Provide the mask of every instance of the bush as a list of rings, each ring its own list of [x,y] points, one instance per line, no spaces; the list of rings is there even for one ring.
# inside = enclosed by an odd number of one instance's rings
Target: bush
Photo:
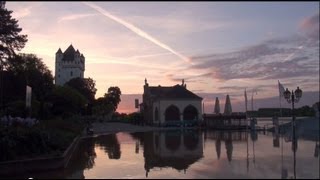
[[[30,128],[23,126],[18,125],[14,127],[13,126],[9,127],[0,126],[0,161],[14,160],[28,158],[38,157],[50,155],[61,155],[67,148],[72,142],[74,138],[82,132],[85,126],[83,119],[76,117],[72,117],[74,118],[64,119],[60,118],[42,121],[36,125]]]

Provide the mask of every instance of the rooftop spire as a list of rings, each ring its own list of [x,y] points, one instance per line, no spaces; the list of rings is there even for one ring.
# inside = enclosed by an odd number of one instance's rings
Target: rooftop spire
[[[60,46],[58,50],[56,53],[57,54],[58,53],[62,53]]]

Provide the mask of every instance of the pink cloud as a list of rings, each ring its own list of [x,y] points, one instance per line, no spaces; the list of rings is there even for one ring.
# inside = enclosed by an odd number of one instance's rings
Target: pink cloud
[[[300,27],[303,32],[306,33],[307,36],[314,39],[319,40],[319,13],[316,14],[310,17],[305,18],[300,24]]]

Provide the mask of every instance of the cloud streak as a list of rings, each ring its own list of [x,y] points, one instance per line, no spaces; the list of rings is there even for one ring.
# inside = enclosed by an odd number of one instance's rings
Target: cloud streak
[[[316,65],[319,59],[311,54],[315,54],[318,48],[316,44],[310,46],[307,39],[300,37],[301,38],[289,40],[290,38],[285,40],[281,39],[275,39],[270,41],[266,41],[251,47],[244,48],[237,51],[227,53],[206,55],[192,57],[192,59],[196,64],[189,68],[194,69],[211,70],[212,74],[214,71],[217,78],[225,80],[245,78],[266,79],[283,78],[305,76],[315,75],[319,70],[319,66],[310,66],[310,64]],[[304,48],[305,44],[309,48]]]
[[[71,15],[65,16],[59,19],[58,22],[59,23],[63,22],[64,21],[68,21],[75,20],[87,17],[89,17],[97,15],[98,14],[73,14]]]
[[[183,60],[189,63],[191,63],[189,58],[172,49],[172,48],[156,39],[139,28],[130,23],[125,21],[122,19],[111,14],[107,11],[98,6],[91,3],[85,2],[81,2],[84,4],[97,11],[106,17],[115,21],[120,24],[124,26],[136,34],[152,42],[158,46],[169,51],[177,56]]]

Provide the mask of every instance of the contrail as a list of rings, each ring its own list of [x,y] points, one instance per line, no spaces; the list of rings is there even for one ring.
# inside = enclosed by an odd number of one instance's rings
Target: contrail
[[[302,45],[300,46],[298,46],[296,50],[292,53],[287,56],[284,60],[285,61],[287,61],[291,59],[297,52],[297,51],[302,49],[305,47]]]
[[[133,32],[142,37],[165,49],[176,55],[186,62],[191,63],[191,60],[187,57],[177,52],[167,45],[161,42],[148,34],[142,30],[135,26],[113,15],[108,12],[100,7],[91,3],[85,2],[81,2],[84,4],[90,7],[99,12],[105,16],[121,24]]]

